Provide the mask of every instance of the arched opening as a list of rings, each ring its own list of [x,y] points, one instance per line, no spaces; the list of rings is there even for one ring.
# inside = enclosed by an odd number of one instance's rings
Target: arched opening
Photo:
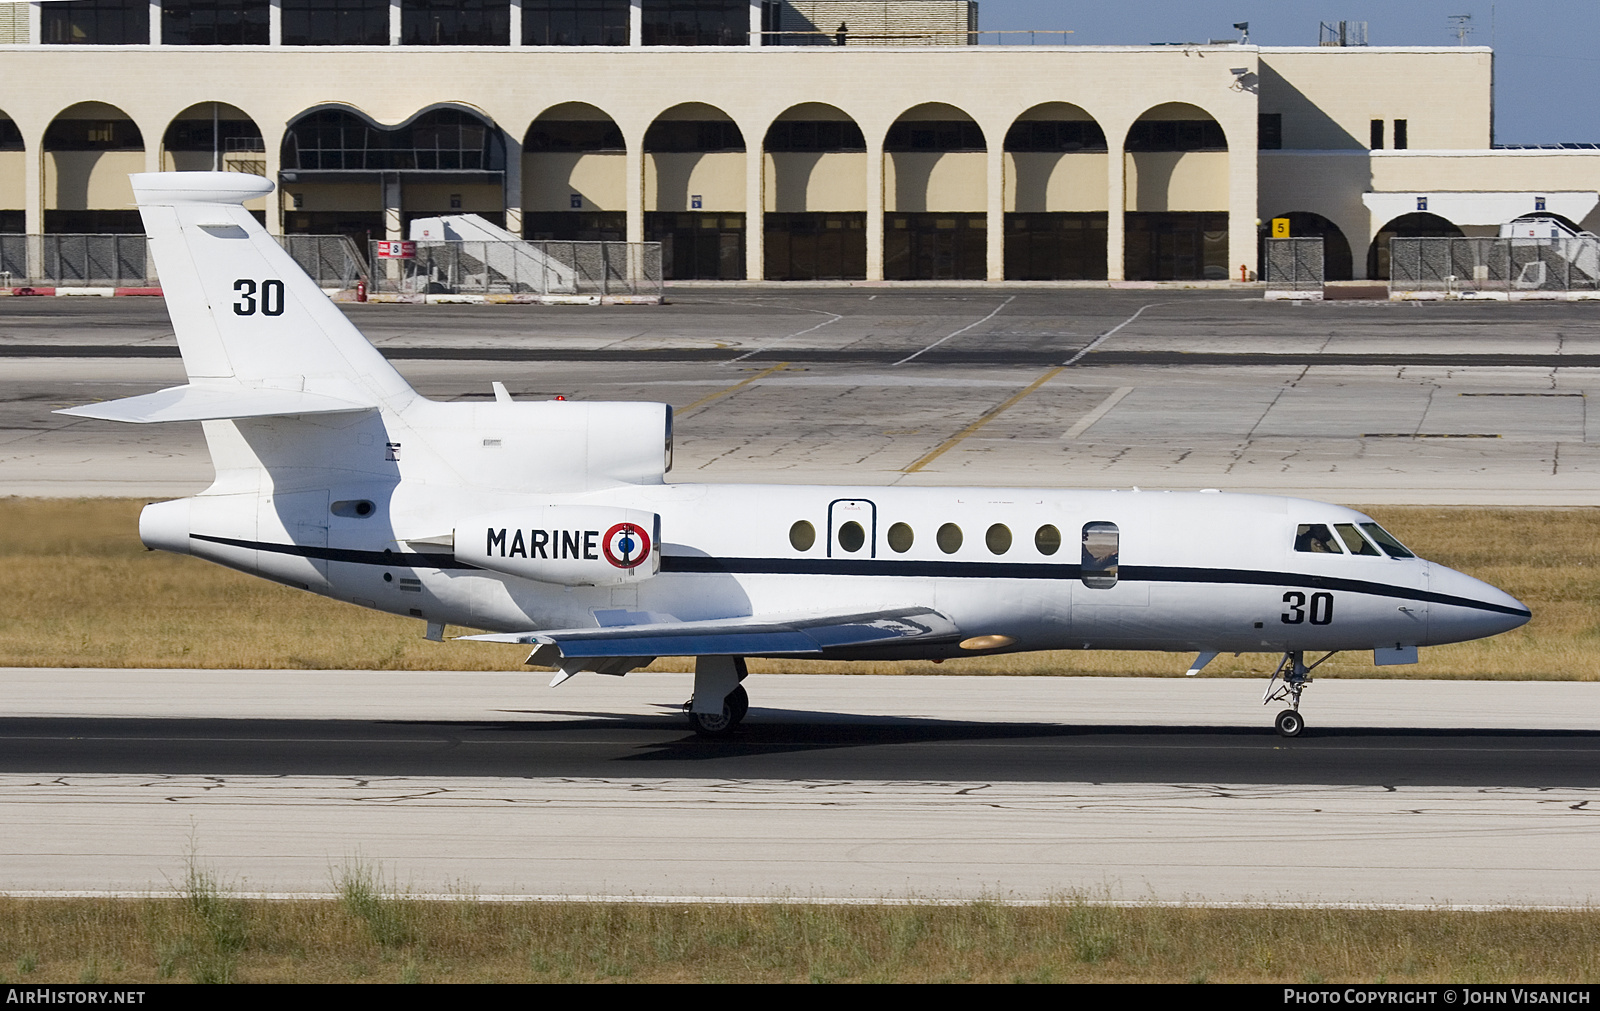
[[[161,161],[162,171],[231,171],[266,176],[266,160],[262,133],[251,117],[236,107],[220,102],[196,103],[177,115],[168,126],[162,140]],[[265,197],[250,202],[246,205],[259,220],[265,221]]]
[[[765,277],[770,280],[845,280],[866,278],[866,143],[859,125],[842,110],[827,104],[805,103],[787,109],[768,128],[763,145],[766,196],[764,247]]]
[[[1228,280],[1228,144],[1220,124],[1204,109],[1185,103],[1166,103],[1147,110],[1130,128],[1124,143],[1125,201],[1125,277],[1129,280]]]
[[[25,197],[26,158],[22,134],[14,121],[4,112],[0,110],[0,234],[23,234],[26,228]],[[25,250],[21,250],[23,265],[19,271],[12,262],[8,244],[0,244],[0,268],[26,277]]]
[[[587,103],[565,103],[542,112],[530,126],[523,140],[522,205],[524,209],[523,234],[528,239],[576,241],[623,241],[626,237],[626,151],[623,133],[609,115]]]
[[[476,111],[456,106],[434,106],[393,127],[381,124],[348,107],[328,106],[308,111],[289,122],[281,150],[286,233],[347,234],[361,244],[376,238],[405,236],[411,219],[454,213],[475,213],[498,225],[504,226],[504,142],[498,127]]]
[[[1294,211],[1273,215],[1273,219],[1286,218],[1289,222],[1289,235],[1294,238],[1319,237],[1323,238],[1324,279],[1328,281],[1347,281],[1353,279],[1353,255],[1348,240],[1337,224],[1322,215],[1311,212]],[[1262,224],[1261,233],[1263,239],[1270,234],[1270,220]]]
[[[120,108],[101,102],[83,102],[63,110],[48,126],[43,137],[44,163],[44,231],[52,233],[141,234],[144,228],[134,202],[129,176],[144,170],[144,140],[138,127]]]
[[[1397,237],[1405,238],[1426,237],[1462,237],[1463,233],[1461,229],[1445,218],[1426,212],[1413,212],[1398,217],[1385,224],[1377,233],[1368,249],[1368,277],[1375,280],[1388,280],[1390,276],[1390,240]]]
[[[1107,142],[1101,126],[1082,107],[1054,101],[1028,109],[1010,127],[1003,143],[1006,156],[1005,278],[1011,280],[1102,279],[1107,278]]]
[[[645,239],[662,242],[663,272],[667,279],[743,279],[745,275],[745,140],[737,125],[720,109],[701,103],[686,103],[664,111],[649,127],[644,138],[645,172]]]
[[[979,125],[964,111],[943,103],[926,103],[906,111],[889,127],[884,146],[885,219],[884,224],[884,275],[886,279],[984,279],[987,275],[986,206],[986,140]]]

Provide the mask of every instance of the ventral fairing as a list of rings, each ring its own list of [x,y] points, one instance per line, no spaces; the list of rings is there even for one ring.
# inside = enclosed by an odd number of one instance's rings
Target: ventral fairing
[[[1416,557],[1366,514],[1295,498],[1214,493],[669,483],[673,417],[667,404],[513,400],[497,382],[492,403],[437,403],[417,394],[241,205],[271,190],[269,181],[237,173],[158,173],[132,177],[189,380],[185,386],[62,413],[131,423],[201,421],[217,474],[214,484],[196,497],[150,505],[140,519],[143,542],[370,608],[421,619],[434,639],[450,624],[488,630],[471,638],[529,644],[529,663],[557,668],[555,684],[583,670],[621,676],[664,654],[697,658],[689,721],[703,735],[729,733],[746,714],[745,658],[932,659],[1032,650],[1115,649],[1195,652],[1192,674],[1222,651],[1281,654],[1265,701],[1284,700],[1276,728],[1297,735],[1311,652],[1372,651],[1377,664],[1416,662],[1418,648],[1493,635],[1525,624],[1530,611],[1511,596],[1466,575]]]

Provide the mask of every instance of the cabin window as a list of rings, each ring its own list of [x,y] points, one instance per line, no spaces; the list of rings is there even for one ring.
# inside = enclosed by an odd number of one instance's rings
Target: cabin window
[[[897,522],[891,526],[887,532],[887,541],[892,550],[898,553],[904,553],[912,547],[914,540],[914,532],[910,525],[903,522]]]
[[[1013,538],[1010,529],[1005,524],[995,523],[988,528],[985,539],[986,545],[993,554],[1000,555],[1005,554],[1011,548]]]
[[[814,525],[810,521],[801,520],[795,522],[791,527],[789,534],[790,543],[796,551],[807,551],[815,545],[816,533]]]
[[[845,523],[839,527],[837,538],[839,546],[848,552],[855,552],[860,550],[865,542],[865,532],[860,523],[852,520]]]
[[[1313,553],[1342,553],[1327,525],[1321,524],[1299,524],[1293,549],[1298,552]]]
[[[1402,559],[1416,557],[1407,549],[1395,538],[1376,523],[1364,523],[1360,526],[1391,558]]]
[[[1381,557],[1380,552],[1369,543],[1359,532],[1354,524],[1336,524],[1335,528],[1344,544],[1351,554]]]
[[[1120,541],[1118,526],[1109,522],[1091,522],[1084,525],[1082,532],[1081,577],[1084,584],[1091,588],[1111,588],[1117,584]]]
[[[1062,540],[1060,530],[1053,525],[1047,524],[1038,528],[1035,535],[1035,547],[1043,555],[1053,555],[1059,550]]]
[[[936,542],[941,551],[947,554],[952,554],[959,550],[963,541],[963,534],[960,527],[953,523],[945,523],[938,530],[936,536]]]

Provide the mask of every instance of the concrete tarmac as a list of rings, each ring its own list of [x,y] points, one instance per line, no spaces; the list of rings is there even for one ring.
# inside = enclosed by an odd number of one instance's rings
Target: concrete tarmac
[[[688,675],[585,676],[551,691],[524,674],[0,670],[9,716],[0,722],[0,891],[163,891],[182,879],[190,843],[199,861],[250,892],[327,892],[340,871],[361,860],[417,892],[582,896],[1044,899],[1071,893],[1131,901],[1296,902],[1409,905],[1583,905],[1596,899],[1600,854],[1590,808],[1600,803],[1600,684],[1320,680],[1306,693],[1311,729],[1294,741],[1272,735],[1256,682],[1229,679],[755,676],[748,730],[727,744],[694,740],[674,710],[688,688]]]
[[[1589,440],[1588,391],[1600,382],[1600,320],[1591,304],[1270,303],[1228,292],[1058,290],[998,292],[846,289],[687,291],[663,307],[346,306],[351,317],[425,395],[448,400],[484,399],[497,378],[517,396],[666,401],[678,409],[676,480],[1076,487],[1200,488],[1294,494],[1340,502],[1568,506],[1600,503],[1600,441]],[[33,495],[183,495],[205,487],[211,472],[197,425],[122,426],[51,415],[52,408],[141,393],[184,382],[163,306],[158,300],[0,299],[0,492]]]

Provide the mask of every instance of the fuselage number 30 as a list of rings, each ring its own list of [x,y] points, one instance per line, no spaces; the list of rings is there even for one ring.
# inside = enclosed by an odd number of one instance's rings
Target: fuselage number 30
[[[285,303],[285,291],[283,281],[276,279],[269,279],[259,282],[249,279],[238,279],[233,284],[233,289],[240,297],[232,305],[233,312],[240,316],[251,316],[259,312],[265,316],[279,316],[283,314]]]
[[[1331,593],[1321,592],[1311,594],[1308,607],[1307,595],[1299,591],[1284,592],[1282,600],[1289,608],[1279,616],[1284,624],[1301,624],[1308,619],[1311,625],[1329,625],[1333,619],[1333,597]]]

